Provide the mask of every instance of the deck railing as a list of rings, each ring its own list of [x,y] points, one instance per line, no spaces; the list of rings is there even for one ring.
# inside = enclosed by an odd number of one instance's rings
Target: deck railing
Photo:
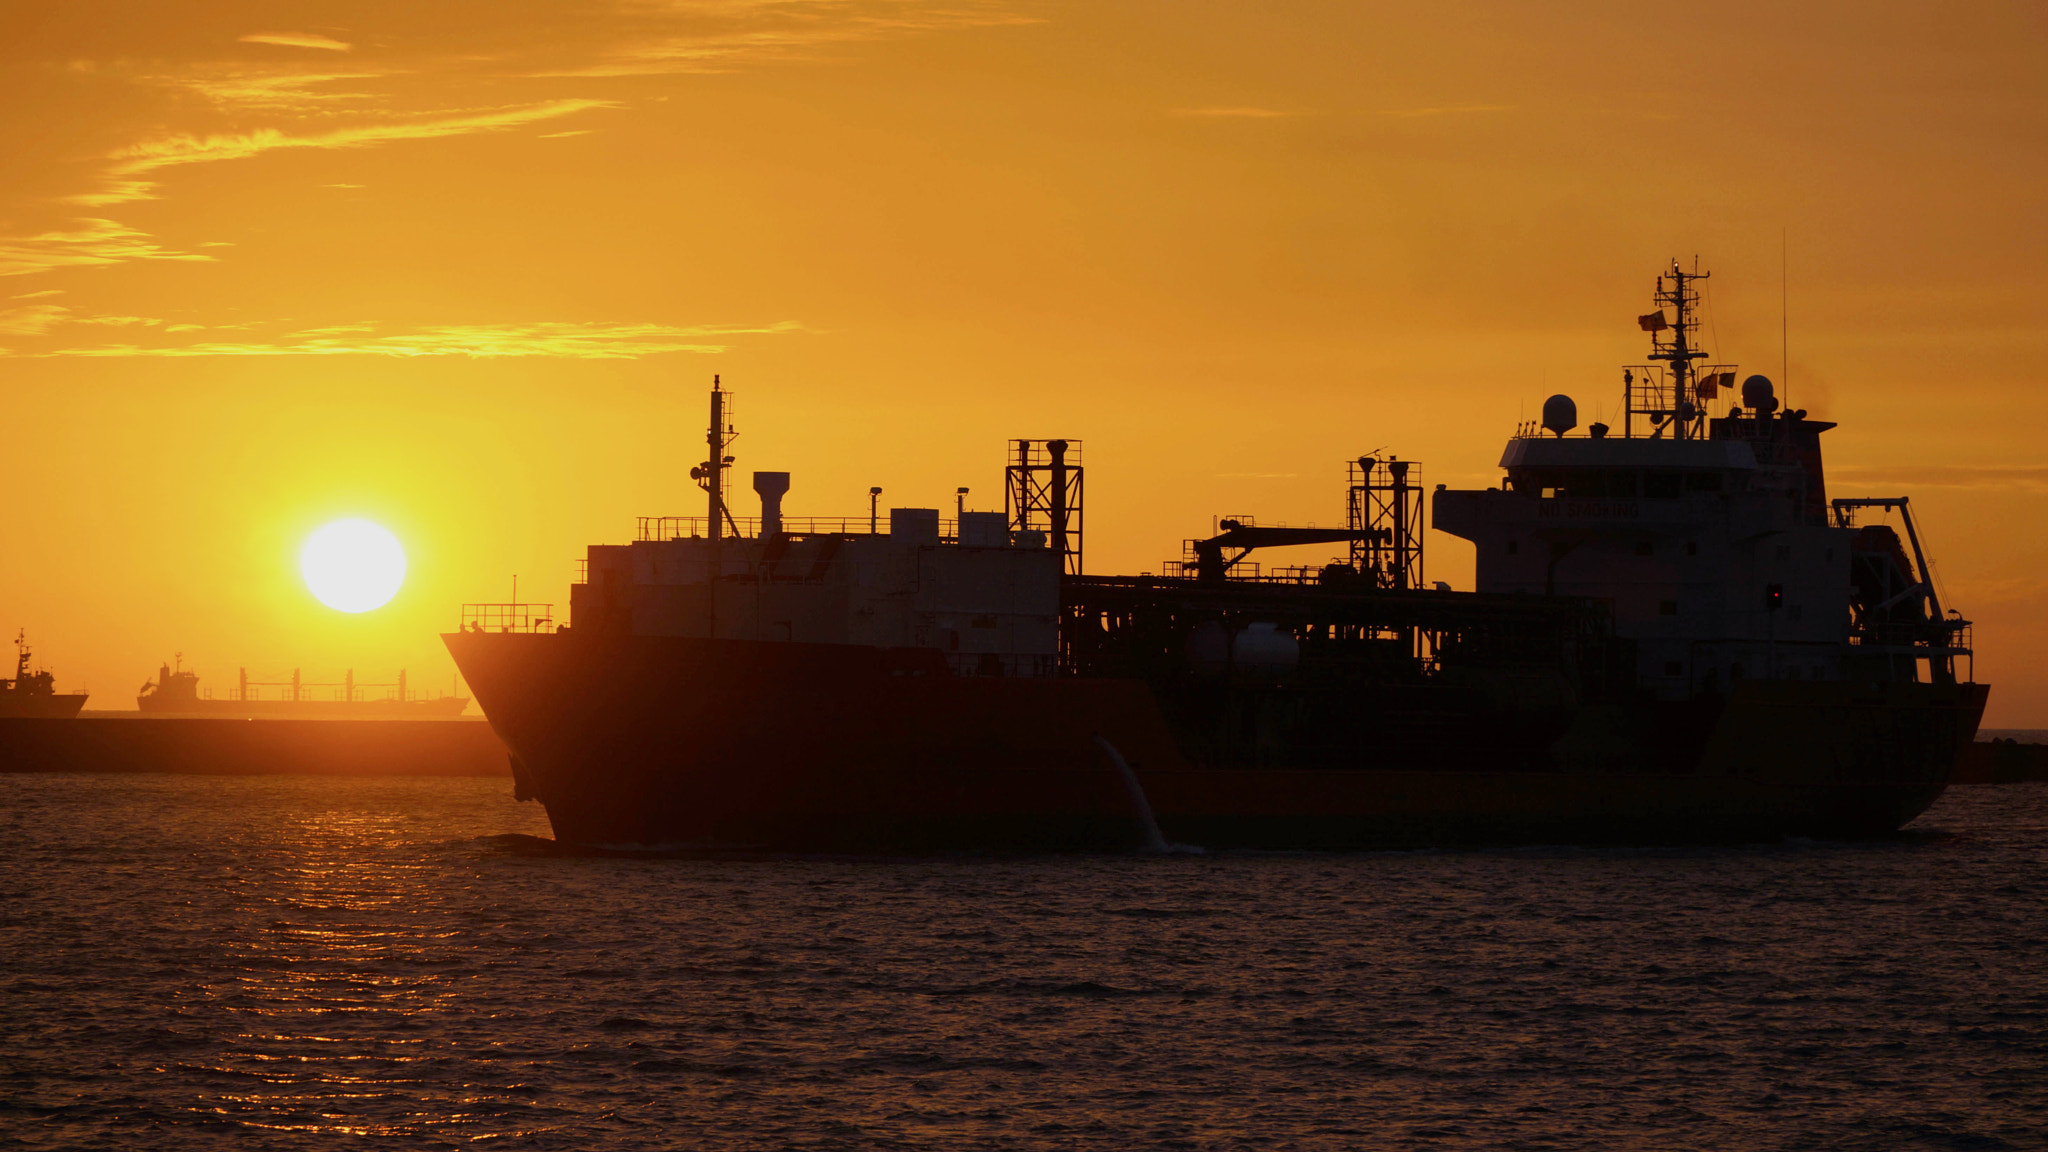
[[[461,630],[467,632],[514,633],[554,631],[555,625],[552,604],[519,603],[471,603],[462,605]]]
[[[871,525],[876,535],[889,533],[889,518],[885,509],[872,523],[868,517],[782,517],[782,532],[791,535],[870,535]],[[637,517],[636,542],[647,542],[708,537],[709,518],[702,516]],[[761,532],[760,517],[732,517],[726,535],[747,538],[757,538]],[[957,520],[943,519],[938,522],[941,542],[957,541]]]

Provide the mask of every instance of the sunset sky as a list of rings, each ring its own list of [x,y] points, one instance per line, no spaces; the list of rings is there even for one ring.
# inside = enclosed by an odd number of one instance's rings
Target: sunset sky
[[[438,640],[467,600],[566,599],[584,545],[630,539],[635,515],[698,513],[705,389],[715,371],[736,392],[737,474],[788,469],[791,515],[864,515],[870,484],[892,505],[999,508],[1003,440],[1061,435],[1086,441],[1089,570],[1153,572],[1220,513],[1341,524],[1345,459],[1380,448],[1421,461],[1427,483],[1496,484],[1502,441],[1554,391],[1575,396],[1584,422],[1612,416],[1657,272],[1676,256],[1711,269],[1707,342],[1722,358],[1779,378],[1783,244],[1791,404],[1830,421],[1831,495],[1910,495],[1952,604],[1977,622],[1977,676],[1994,684],[1988,726],[2048,726],[2048,451],[2048,9],[2038,4],[1438,4],[821,0],[155,3],[11,0],[0,7],[0,362],[9,403],[0,626],[24,625],[61,686],[117,708],[176,650],[223,696],[242,665],[255,677],[390,678],[446,692],[454,671]],[[341,516],[375,520],[405,543],[411,575],[388,607],[351,617],[320,606],[294,560],[309,531]],[[1470,588],[1471,546],[1433,532],[1428,577]]]

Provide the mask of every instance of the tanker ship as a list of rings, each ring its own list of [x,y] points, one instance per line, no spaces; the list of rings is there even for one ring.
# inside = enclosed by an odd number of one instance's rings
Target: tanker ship
[[[1573,400],[1556,395],[1506,442],[1498,487],[1426,492],[1416,463],[1374,454],[1347,463],[1345,528],[1301,528],[1224,519],[1157,575],[1095,576],[1082,571],[1083,469],[1078,441],[1014,440],[1007,451],[1004,512],[872,507],[864,521],[785,518],[788,472],[754,472],[759,517],[735,517],[728,503],[729,395],[713,380],[702,517],[647,517],[631,543],[592,546],[562,621],[548,604],[470,604],[446,644],[511,756],[516,795],[542,802],[560,841],[698,850],[876,850],[1089,848],[1182,843],[1215,848],[1391,848],[1465,843],[1706,841],[1882,835],[1913,819],[1938,797],[1978,724],[1988,689],[1970,676],[1969,623],[1942,605],[1906,496],[1829,498],[1820,437],[1835,426],[1782,406],[1770,379],[1709,362],[1697,339],[1698,272],[1674,264],[1658,278],[1647,363],[1623,369],[1620,427],[1580,426]],[[1425,517],[1477,548],[1472,592],[1422,579]],[[1318,545],[1327,562],[1264,567],[1250,555]]]
[[[395,682],[386,684],[359,683],[351,669],[340,682],[316,683],[305,681],[295,668],[289,681],[251,681],[246,668],[241,669],[233,695],[222,700],[200,692],[198,672],[182,668],[182,653],[161,667],[156,677],[144,683],[137,696],[137,710],[147,715],[247,719],[446,719],[459,717],[468,706],[468,699],[458,696],[420,696],[408,687],[406,673],[401,669]],[[323,698],[313,694],[316,689],[341,690],[339,698]],[[260,694],[263,688],[278,688],[278,695],[267,699]],[[372,697],[367,694],[378,687],[389,691],[385,697]]]

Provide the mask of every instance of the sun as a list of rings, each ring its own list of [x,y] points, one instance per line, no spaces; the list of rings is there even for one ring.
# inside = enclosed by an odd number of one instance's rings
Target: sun
[[[344,613],[368,612],[389,603],[403,584],[407,565],[404,551],[398,540],[384,528],[367,520],[351,518],[328,523],[310,535],[300,551],[300,570],[310,593],[323,604]]]

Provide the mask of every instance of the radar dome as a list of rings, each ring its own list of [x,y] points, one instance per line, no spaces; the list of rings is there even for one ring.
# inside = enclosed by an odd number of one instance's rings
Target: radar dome
[[[1545,401],[1542,410],[1542,426],[1560,437],[1577,426],[1576,404],[1569,396],[1560,394],[1552,396]]]
[[[1763,375],[1751,375],[1743,381],[1741,392],[1743,406],[1765,414],[1774,411],[1778,405],[1771,380]]]

